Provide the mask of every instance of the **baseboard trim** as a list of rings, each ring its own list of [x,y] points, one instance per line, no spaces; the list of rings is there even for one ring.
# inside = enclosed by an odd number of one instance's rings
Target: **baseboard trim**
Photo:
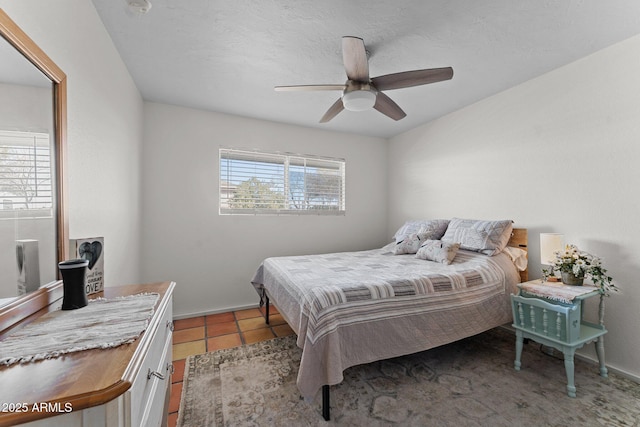
[[[640,376],[630,373],[622,369],[616,367],[609,364],[606,364],[607,369],[611,372],[626,378],[630,380],[640,384]],[[588,363],[592,364],[597,367],[599,363],[596,359],[579,353],[575,353],[575,358],[579,359]],[[499,327],[513,333],[515,338],[515,329],[511,325],[507,324]],[[514,343],[515,346],[515,339]],[[605,359],[606,362],[606,356]]]
[[[258,308],[258,304],[254,304],[247,305],[231,307],[201,312],[196,312],[184,314],[174,315],[173,318],[174,320],[178,320],[195,317],[210,315],[242,310],[256,308]]]

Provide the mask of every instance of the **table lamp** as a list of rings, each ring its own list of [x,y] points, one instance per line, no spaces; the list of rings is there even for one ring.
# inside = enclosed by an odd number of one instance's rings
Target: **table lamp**
[[[540,254],[541,264],[550,266],[554,263],[555,257],[555,252],[563,250],[564,246],[564,235],[560,233],[540,233]],[[559,279],[552,275],[546,280],[551,281],[558,281]]]

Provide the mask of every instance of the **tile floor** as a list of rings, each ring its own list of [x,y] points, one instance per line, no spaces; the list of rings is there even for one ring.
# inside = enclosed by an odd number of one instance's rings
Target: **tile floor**
[[[181,396],[186,356],[258,342],[278,337],[290,335],[294,333],[284,320],[275,307],[271,306],[270,311],[270,325],[265,324],[264,307],[196,317],[174,321],[173,344],[173,363],[175,370],[172,378],[171,395],[169,407],[169,427],[174,427],[176,424]]]

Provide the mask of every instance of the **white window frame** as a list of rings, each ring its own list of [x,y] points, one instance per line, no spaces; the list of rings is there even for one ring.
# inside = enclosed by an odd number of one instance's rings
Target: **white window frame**
[[[220,215],[346,215],[345,191],[345,173],[346,163],[344,159],[300,154],[224,148],[220,148],[218,162],[219,170],[219,183],[218,190]],[[265,199],[260,199],[264,205],[269,203],[272,207],[239,207],[233,205],[239,186],[255,178],[257,184],[269,193]],[[297,183],[292,182],[292,168],[296,169]],[[329,177],[323,180],[322,176]]]

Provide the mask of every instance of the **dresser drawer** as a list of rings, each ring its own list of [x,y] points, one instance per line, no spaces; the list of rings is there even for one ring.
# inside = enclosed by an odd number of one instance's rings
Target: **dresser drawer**
[[[155,323],[155,330],[149,330],[145,332],[153,335],[148,351],[135,378],[131,387],[125,394],[126,411],[129,415],[130,427],[157,426],[162,418],[161,412],[157,423],[148,423],[155,418],[150,412],[156,401],[161,401],[164,405],[165,392],[167,388],[166,384],[170,382],[172,328],[172,308],[170,302],[163,313],[158,313],[161,317],[159,323]]]
[[[164,346],[163,356],[156,371],[161,374],[166,378],[163,380],[152,375],[150,380],[151,392],[146,396],[147,400],[144,403],[144,408],[141,421],[139,425],[142,426],[156,427],[161,425],[163,418],[167,413],[167,409],[165,406],[170,389],[170,384],[172,369],[172,337],[168,336]]]

